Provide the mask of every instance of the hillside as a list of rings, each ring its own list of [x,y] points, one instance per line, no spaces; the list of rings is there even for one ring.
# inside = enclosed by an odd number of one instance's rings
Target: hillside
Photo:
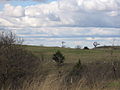
[[[57,90],[55,89],[62,86],[60,85],[59,87],[59,85],[61,81],[62,80],[66,79],[65,75],[72,71],[74,67],[80,58],[82,64],[88,65],[89,68],[87,72],[89,73],[87,81],[91,84],[92,82],[91,80],[95,80],[97,81],[93,82],[95,84],[95,82],[99,83],[99,80],[101,80],[105,81],[105,82],[100,82],[101,83],[100,85],[98,84],[98,88],[96,85],[94,90],[102,90],[104,89],[101,87],[105,87],[108,88],[103,90],[107,90],[118,90],[120,83],[119,79],[116,80],[118,81],[107,81],[106,83],[106,77],[108,80],[112,77],[110,76],[114,77],[114,73],[111,67],[111,63],[114,61],[117,61],[119,66],[120,56],[120,49],[112,49],[114,50],[108,49],[111,47],[98,47],[101,49],[93,49],[87,50],[79,49],[67,48],[53,47],[49,47],[31,46],[24,46],[30,51],[31,51],[37,56],[45,62],[44,66],[44,71],[48,71],[49,72],[48,76],[45,81],[45,85],[43,86],[45,89],[46,90]],[[58,70],[58,69],[55,62],[52,59],[52,55],[58,50],[60,50],[65,56],[65,61],[64,65]],[[58,71],[60,70],[62,72],[62,76],[61,78],[58,78]],[[77,88],[76,90],[78,90],[82,87],[80,87],[72,86],[71,90],[75,90],[75,87]],[[105,80],[100,77],[105,73],[107,74],[104,76]],[[89,88],[91,87],[88,88],[83,90],[85,90],[93,90]],[[117,71],[118,76],[120,75],[119,71]],[[119,69],[120,67],[118,66],[115,67]],[[79,82],[85,83],[84,81],[85,80]],[[51,84],[49,83],[53,81],[53,84]],[[60,89],[63,90],[68,90],[66,89]],[[74,77],[74,72],[72,77]],[[86,75],[84,72],[83,74],[86,76]],[[70,78],[70,76],[66,76],[69,78]],[[46,88],[46,84],[48,85]],[[84,89],[82,88],[81,90],[82,90]],[[79,76],[78,79],[79,81]],[[53,85],[55,84],[56,86]],[[62,87],[64,86],[63,84]],[[78,72],[80,72],[79,70]],[[58,80],[60,79],[60,81]],[[57,81],[56,79],[57,78]]]
[[[100,46],[93,49],[104,49],[102,50],[109,49],[120,50],[120,46]]]
[[[1,90],[119,90],[120,86],[120,50],[116,49],[110,50],[112,49],[92,49],[88,50],[69,48],[51,47],[31,46],[23,45],[25,46],[14,45],[14,44],[10,46],[5,48],[1,48],[1,53],[3,53],[4,57],[1,55],[0,59],[1,61],[1,72],[0,77],[3,78],[4,76],[3,82],[2,79],[0,83],[1,87]],[[65,61],[63,64],[59,65],[54,61],[52,60],[53,54],[59,50],[65,57]]]
[[[110,59],[105,57],[112,57],[110,56],[111,54],[111,49],[107,49],[111,47],[109,47],[105,46],[107,47],[98,47],[95,49],[85,50],[81,49],[67,48],[53,47],[49,47],[33,46],[24,46],[30,51],[31,51],[37,56],[41,58],[41,55],[43,55],[45,60],[52,60],[52,56],[54,52],[55,53],[58,49],[59,50],[65,55],[66,59],[66,61],[64,62],[69,63],[75,63],[79,59],[83,62],[90,62],[98,60],[99,61],[100,59],[100,61],[104,60],[108,60]],[[120,58],[120,50],[116,49],[114,50],[113,51],[113,55],[114,55]],[[118,48],[120,47],[115,47]]]

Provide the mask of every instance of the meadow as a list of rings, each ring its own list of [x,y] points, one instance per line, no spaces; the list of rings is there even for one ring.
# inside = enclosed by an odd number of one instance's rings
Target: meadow
[[[45,71],[49,72],[44,82],[42,89],[38,89],[37,87],[37,90],[118,90],[120,89],[119,70],[120,66],[119,68],[120,52],[120,47],[105,47],[93,49],[88,50],[71,48],[52,47],[31,46],[25,46],[27,50],[31,51],[34,54],[42,60],[43,60],[44,63],[43,68],[44,73]],[[73,68],[75,66],[79,59],[80,59],[82,64],[90,66],[91,69],[94,69],[89,72],[91,76],[88,76],[88,80],[90,78],[94,79],[93,82],[91,82],[93,80],[90,80],[90,83],[94,83],[93,84],[92,87],[86,84],[86,79],[84,78],[80,79],[80,76],[79,78],[76,78],[80,80],[77,81],[75,78],[76,82],[72,81],[72,83],[68,84],[64,83],[63,80],[65,80],[67,75],[67,77],[69,77],[68,74]],[[53,54],[58,50],[61,51],[64,56],[65,56],[65,60],[64,65],[59,68],[58,68],[56,64],[52,59]],[[110,64],[113,62],[114,62],[114,61],[118,63],[118,68],[117,66],[118,72],[117,70],[118,75],[117,79],[115,78],[111,78],[110,76],[112,76],[114,77],[114,72],[110,69],[109,71],[109,68],[113,67],[108,65],[109,62]],[[99,78],[100,77],[103,75],[101,73],[107,72],[105,71],[108,71],[108,74],[111,74],[107,76],[104,78],[109,77],[110,77],[110,78],[103,80],[103,78]],[[59,71],[61,71],[61,77],[57,77],[59,76]],[[69,81],[68,79],[67,83],[71,82],[71,80]],[[86,74],[85,72],[84,74]],[[96,78],[97,76],[98,78]],[[62,85],[61,84],[62,81]],[[96,82],[97,81],[99,82]]]
[[[119,47],[116,49],[111,48],[113,47],[109,48],[100,48],[99,50],[99,48],[87,50],[82,49],[70,48],[53,47],[48,47],[34,46],[25,46],[27,50],[28,50],[34,53],[37,57],[41,58],[43,54],[45,60],[49,60],[52,61],[52,56],[55,52],[59,50],[60,51],[62,52],[66,59],[65,58],[65,63],[73,63],[73,64],[77,62],[79,58],[82,62],[86,63],[95,61],[108,61],[112,59],[113,58],[118,60],[120,57],[120,49]],[[112,55],[111,57],[111,53],[112,51]]]

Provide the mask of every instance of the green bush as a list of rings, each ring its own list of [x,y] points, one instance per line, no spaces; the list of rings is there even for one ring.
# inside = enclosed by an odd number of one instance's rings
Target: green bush
[[[65,78],[66,83],[68,84],[73,83],[77,83],[82,77],[84,72],[85,66],[81,64],[80,58],[77,63],[76,63],[72,69]]]
[[[64,62],[65,58],[61,52],[59,51],[57,51],[54,55],[53,53],[53,58],[52,58],[58,65],[62,65]]]
[[[75,66],[74,66],[72,71],[71,74],[73,75],[74,73],[75,77],[77,75],[81,75],[81,71],[83,67],[82,66],[80,59],[79,59]]]

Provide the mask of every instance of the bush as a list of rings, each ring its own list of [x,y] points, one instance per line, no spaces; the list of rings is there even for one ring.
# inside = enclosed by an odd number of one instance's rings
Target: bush
[[[82,46],[78,45],[74,48],[79,49],[81,49],[81,47]]]
[[[86,46],[87,47],[85,47],[82,49],[88,50],[90,49]]]
[[[82,65],[80,59],[79,60],[73,68],[72,73],[71,72],[72,76],[74,73],[75,77],[77,75],[81,75],[82,72],[81,71],[83,66]]]
[[[84,72],[85,66],[86,65],[82,65],[80,59],[79,59],[77,63],[76,63],[72,69],[65,78],[65,80],[67,84],[77,83],[82,77]]]
[[[53,53],[53,58],[52,59],[59,65],[63,64],[64,62],[65,57],[63,55],[60,51],[57,51],[54,55]]]
[[[19,87],[26,78],[32,77],[38,73],[39,69],[41,66],[41,61],[35,56],[30,52],[27,51],[22,45],[22,40],[17,38],[14,33],[9,32],[11,33],[1,33],[0,36],[0,89],[3,88],[8,87],[6,86],[10,84],[12,85],[12,90],[16,89],[14,88],[13,87],[17,87],[17,86]]]
[[[89,85],[91,85],[97,82],[99,83],[100,82],[105,81],[103,82],[107,81],[116,80],[120,79],[120,61],[119,60],[115,60],[113,65],[113,62],[109,61],[108,62],[106,61],[107,62],[98,61],[86,64],[87,68],[85,72],[84,73],[84,78],[86,78],[88,86]]]

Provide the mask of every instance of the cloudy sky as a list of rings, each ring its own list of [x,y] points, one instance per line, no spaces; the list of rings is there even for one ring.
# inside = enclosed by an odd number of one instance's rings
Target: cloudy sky
[[[120,0],[22,0],[0,0],[0,30],[7,31],[11,31],[15,33],[19,36],[23,38],[24,38],[24,44],[35,45],[56,46],[61,46],[61,42],[64,41],[66,46],[69,47],[76,47],[74,46],[79,45],[82,47],[86,46],[93,47],[92,43],[96,41],[102,45],[111,45],[114,40],[115,45],[120,45]]]

